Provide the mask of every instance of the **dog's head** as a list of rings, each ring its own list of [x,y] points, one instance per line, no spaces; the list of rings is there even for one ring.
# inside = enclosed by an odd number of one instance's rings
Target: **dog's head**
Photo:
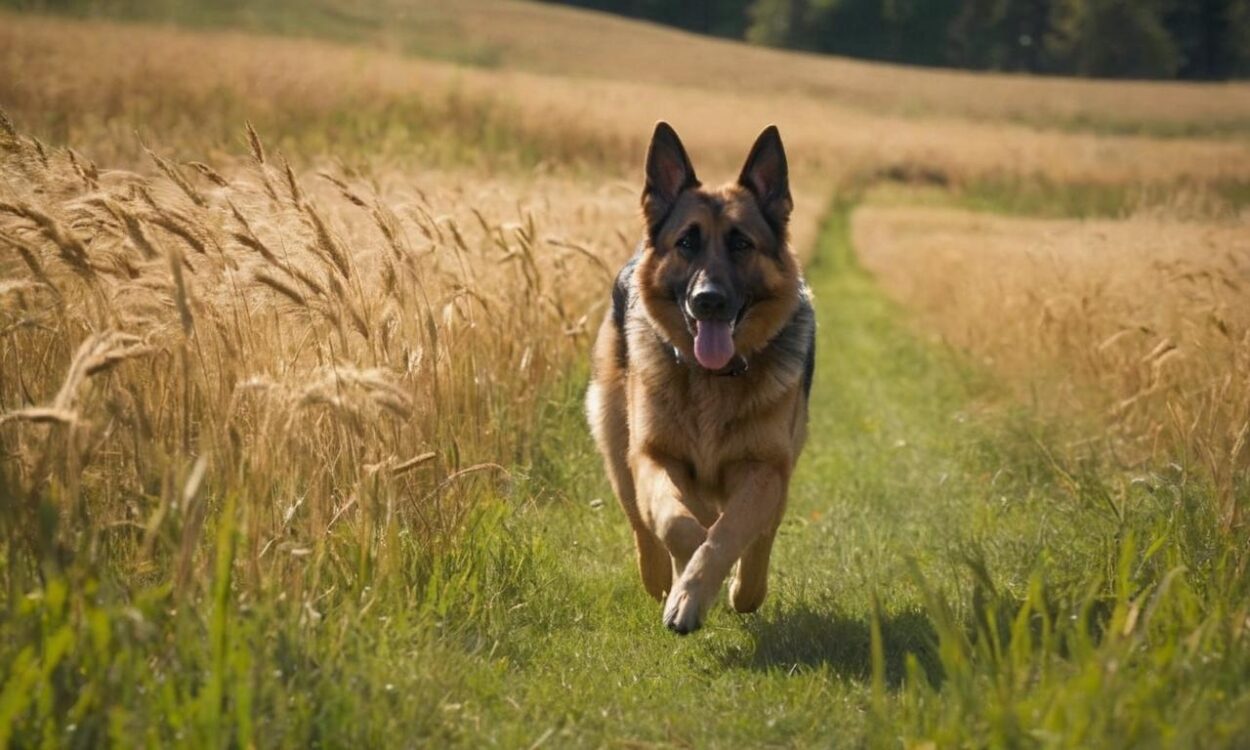
[[[792,207],[786,157],[777,127],[769,126],[757,138],[736,181],[715,189],[704,189],[676,132],[662,121],[656,127],[646,158],[646,182],[641,202],[648,236],[637,276],[640,294],[653,327],[688,359],[711,371],[723,371],[738,357],[748,357],[763,347],[781,330],[799,304],[800,281],[798,264],[787,243],[787,226]]]

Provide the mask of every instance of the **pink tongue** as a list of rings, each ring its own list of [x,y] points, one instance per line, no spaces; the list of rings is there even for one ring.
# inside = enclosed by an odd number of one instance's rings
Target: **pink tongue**
[[[732,338],[731,327],[728,322],[708,321],[696,321],[696,330],[694,351],[697,360],[701,366],[709,370],[719,370],[725,367],[734,356],[734,346]]]

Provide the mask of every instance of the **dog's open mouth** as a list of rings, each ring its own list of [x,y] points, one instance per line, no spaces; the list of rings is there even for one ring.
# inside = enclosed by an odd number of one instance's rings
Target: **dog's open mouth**
[[[733,337],[734,322],[730,321],[708,320],[695,320],[694,350],[695,358],[703,368],[716,372],[728,365],[735,352]]]
[[[690,327],[694,338],[694,353],[696,360],[701,367],[713,372],[721,371],[729,365],[736,353],[733,335],[746,310],[746,305],[743,305],[731,320],[705,319],[701,320],[687,314],[687,323]]]

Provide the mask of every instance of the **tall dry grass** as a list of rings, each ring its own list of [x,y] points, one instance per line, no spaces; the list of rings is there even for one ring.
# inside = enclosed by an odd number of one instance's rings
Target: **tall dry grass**
[[[728,40],[705,37],[644,22],[547,3],[488,0],[325,0],[311,5],[290,0],[270,0],[258,5],[131,2],[83,4],[89,13],[101,12],[191,25],[238,28],[260,33],[298,34],[495,68],[668,87],[709,90],[732,97],[777,93],[875,113],[916,118],[953,117],[987,121],[1014,121],[1061,129],[1235,136],[1250,129],[1250,87],[1243,83],[1207,83],[1144,81],[1104,81],[918,68],[759,47]]]
[[[976,353],[988,365],[1051,413],[1084,416],[1097,441],[1129,465],[1186,456],[1198,462],[1215,484],[1226,528],[1244,527],[1246,479],[1250,463],[1250,365],[1250,228],[1244,216],[1217,221],[1184,220],[1169,212],[1146,212],[1121,220],[1075,221],[1010,218],[943,208],[865,206],[853,215],[854,240],[864,263],[896,299],[917,312],[920,321],[955,346]]]
[[[534,163],[588,164],[597,172],[632,177],[655,120],[669,119],[694,149],[695,163],[721,172],[740,167],[745,145],[770,121],[781,126],[797,180],[821,189],[812,207],[821,207],[828,188],[883,174],[952,185],[986,178],[1123,185],[1243,181],[1250,170],[1250,146],[1236,139],[1166,138],[1043,130],[977,117],[971,105],[918,115],[863,107],[836,97],[825,97],[785,84],[797,71],[785,63],[757,69],[770,83],[725,90],[726,82],[747,74],[733,71],[734,56],[723,52],[689,67],[699,78],[643,74],[635,63],[612,77],[602,73],[615,48],[605,43],[596,55],[575,55],[564,45],[546,45],[566,56],[564,71],[588,71],[583,75],[475,68],[406,57],[382,50],[316,41],[110,23],[5,15],[0,26],[0,98],[13,116],[39,132],[119,165],[142,157],[130,135],[135,128],[196,154],[230,143],[243,116],[283,133],[292,151],[370,157],[448,152],[468,162],[501,150],[526,150]],[[1160,110],[1182,112],[1201,121],[1201,112],[1230,101],[1224,88],[1164,88],[1148,97]],[[929,88],[932,73],[891,69],[886,81],[872,85],[897,97]],[[954,101],[992,99],[982,86],[1011,89],[1034,84],[1007,77],[971,77]],[[1074,83],[1056,96],[1085,104],[1100,102],[1110,87]]]
[[[195,580],[201,542],[226,500],[239,505],[244,521],[243,567],[257,575],[269,566],[281,570],[338,536],[385,554],[387,536],[406,532],[433,544],[463,523],[469,488],[507,487],[507,467],[528,462],[540,407],[583,349],[612,265],[631,250],[623,233],[634,229],[634,199],[614,186],[545,177],[329,172],[301,174],[268,151],[249,127],[250,155],[220,164],[174,162],[152,147],[150,173],[100,168],[73,150],[51,148],[21,134],[5,119],[0,128],[0,472],[16,547],[32,553],[17,560],[108,559],[139,572],[170,571],[175,582]]]

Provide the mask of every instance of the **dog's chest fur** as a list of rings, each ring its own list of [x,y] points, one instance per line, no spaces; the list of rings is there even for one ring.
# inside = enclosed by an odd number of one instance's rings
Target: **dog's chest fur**
[[[683,461],[695,481],[716,496],[725,495],[721,475],[727,465],[744,461],[761,461],[792,465],[800,448],[804,429],[814,333],[814,316],[805,294],[793,317],[764,349],[749,356],[746,371],[733,375],[713,374],[679,358],[672,346],[659,337],[640,306],[631,306],[625,318],[625,336],[628,350],[627,391],[631,452],[643,452]]]

